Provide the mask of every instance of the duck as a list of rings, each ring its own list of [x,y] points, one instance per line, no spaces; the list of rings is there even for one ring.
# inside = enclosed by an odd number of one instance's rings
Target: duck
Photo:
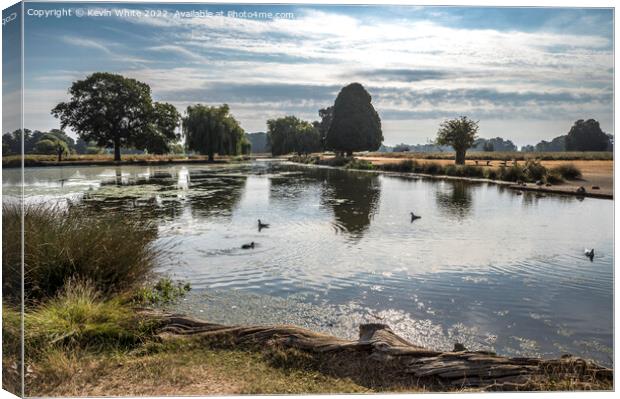
[[[269,228],[270,226],[270,225],[266,223],[262,223],[260,219],[258,219],[258,227],[259,231],[264,228]]]
[[[250,244],[244,244],[240,247],[243,249],[254,249],[255,245],[255,242],[252,241]]]
[[[586,257],[587,257],[592,261],[593,261],[594,255],[594,250],[593,248],[591,249],[585,249],[584,253]]]
[[[420,219],[421,217],[421,216],[416,215],[412,212],[410,212],[411,218],[411,222],[412,222],[417,219]]]
[[[578,194],[585,194],[586,192],[586,191],[585,187],[581,186],[576,190],[577,195]]]

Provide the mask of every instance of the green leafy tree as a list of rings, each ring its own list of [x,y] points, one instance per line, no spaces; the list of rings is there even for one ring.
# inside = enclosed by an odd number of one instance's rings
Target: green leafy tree
[[[295,152],[299,154],[320,151],[322,147],[320,134],[317,128],[310,123],[302,120],[294,116],[287,116],[267,121],[268,129],[268,141],[273,155],[281,155]]]
[[[229,107],[226,103],[218,107],[212,107],[198,104],[187,107],[186,115],[183,119],[183,133],[186,139],[186,146],[188,150],[197,152],[208,155],[209,160],[213,161],[215,153],[230,155],[238,154],[241,150],[241,143],[245,133],[236,120],[229,112]]]
[[[464,116],[460,116],[462,117],[442,122],[438,131],[436,142],[439,145],[449,145],[453,147],[456,153],[455,164],[464,164],[467,149],[473,146],[478,130],[478,123]]]
[[[69,154],[69,148],[66,142],[52,136],[49,136],[37,142],[35,146],[35,152],[39,154],[53,154],[57,155],[58,162],[62,162],[62,156],[68,154]]]
[[[325,142],[326,148],[338,152],[345,152],[350,157],[354,151],[374,151],[378,149],[383,141],[380,118],[371,103],[371,96],[360,83],[352,83],[342,89],[336,99],[333,111],[333,117],[328,130]]]
[[[601,129],[598,121],[592,119],[587,120],[577,120],[571,128],[566,138],[566,151],[607,151],[610,146],[610,142],[609,138]]]
[[[91,75],[85,79],[74,82],[69,90],[70,100],[59,104],[52,110],[52,114],[60,119],[62,128],[70,127],[82,138],[87,141],[93,141],[100,147],[114,147],[114,161],[121,161],[121,147],[129,147],[135,145],[139,137],[152,133],[153,119],[154,114],[150,88],[147,84],[116,74],[98,72]]]
[[[180,140],[180,134],[176,132],[180,124],[181,116],[174,106],[168,103],[161,103],[155,102],[153,105],[150,128],[145,131],[143,135],[136,137],[134,146],[139,149],[144,149],[153,154],[165,154],[171,152],[171,145]]]

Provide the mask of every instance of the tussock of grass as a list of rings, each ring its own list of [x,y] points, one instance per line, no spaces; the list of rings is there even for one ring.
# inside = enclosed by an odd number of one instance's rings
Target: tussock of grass
[[[153,323],[141,320],[131,308],[119,297],[114,299],[104,300],[89,281],[72,279],[68,281],[55,297],[25,314],[25,342],[29,357],[36,357],[41,350],[56,345],[71,348],[87,347],[91,348],[130,347],[145,341],[154,327]]]
[[[582,173],[573,163],[563,164],[553,168],[550,170],[565,179],[570,180],[574,180],[578,179],[582,177]]]
[[[28,302],[42,300],[54,296],[69,278],[87,279],[105,296],[121,292],[143,283],[160,256],[162,251],[152,245],[158,231],[153,224],[129,217],[106,213],[96,216],[75,208],[63,209],[42,204],[26,206],[24,215],[25,253],[25,297]],[[18,302],[21,285],[21,244],[10,235],[19,230],[21,211],[18,205],[3,204],[3,289],[8,298]]]

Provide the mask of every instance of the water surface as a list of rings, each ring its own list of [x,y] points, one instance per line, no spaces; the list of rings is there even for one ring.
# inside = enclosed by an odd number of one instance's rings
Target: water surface
[[[161,263],[159,271],[190,282],[194,290],[174,309],[221,323],[291,323],[353,339],[361,322],[384,322],[415,343],[437,349],[450,349],[457,340],[471,349],[489,349],[505,355],[554,356],[570,352],[612,365],[613,322],[613,201],[554,195],[538,198],[529,193],[519,194],[495,184],[419,179],[259,161],[246,165],[209,166],[199,165],[152,166],[27,168],[25,174],[27,201],[69,202],[100,212],[128,212],[156,222],[160,233],[158,244],[171,248],[171,255]],[[6,195],[17,189],[19,170],[3,170],[3,190]],[[597,250],[593,263],[583,255],[585,247]],[[241,250],[241,244],[256,242],[253,250]],[[423,217],[411,223],[409,214],[412,210]],[[271,225],[259,232],[257,218]]]

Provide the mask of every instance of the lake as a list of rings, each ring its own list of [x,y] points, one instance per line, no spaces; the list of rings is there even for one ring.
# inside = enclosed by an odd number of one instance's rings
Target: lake
[[[157,244],[169,249],[157,271],[192,284],[192,292],[171,309],[220,323],[289,323],[355,339],[360,322],[383,322],[414,343],[435,349],[451,349],[456,341],[471,349],[494,350],[503,355],[552,357],[570,352],[612,366],[613,326],[613,201],[555,195],[539,198],[530,193],[519,195],[504,186],[451,180],[437,180],[303,166],[268,160],[236,165],[200,165],[26,168],[24,176],[27,202],[72,202],[99,212],[131,213],[156,222],[160,231]],[[20,170],[3,170],[3,193],[9,196],[17,192]],[[593,261],[584,256],[584,248],[595,248],[596,255]],[[270,224],[269,228],[258,230],[257,219]],[[255,249],[241,249],[242,244],[256,242]],[[411,211],[423,217],[411,222]]]

